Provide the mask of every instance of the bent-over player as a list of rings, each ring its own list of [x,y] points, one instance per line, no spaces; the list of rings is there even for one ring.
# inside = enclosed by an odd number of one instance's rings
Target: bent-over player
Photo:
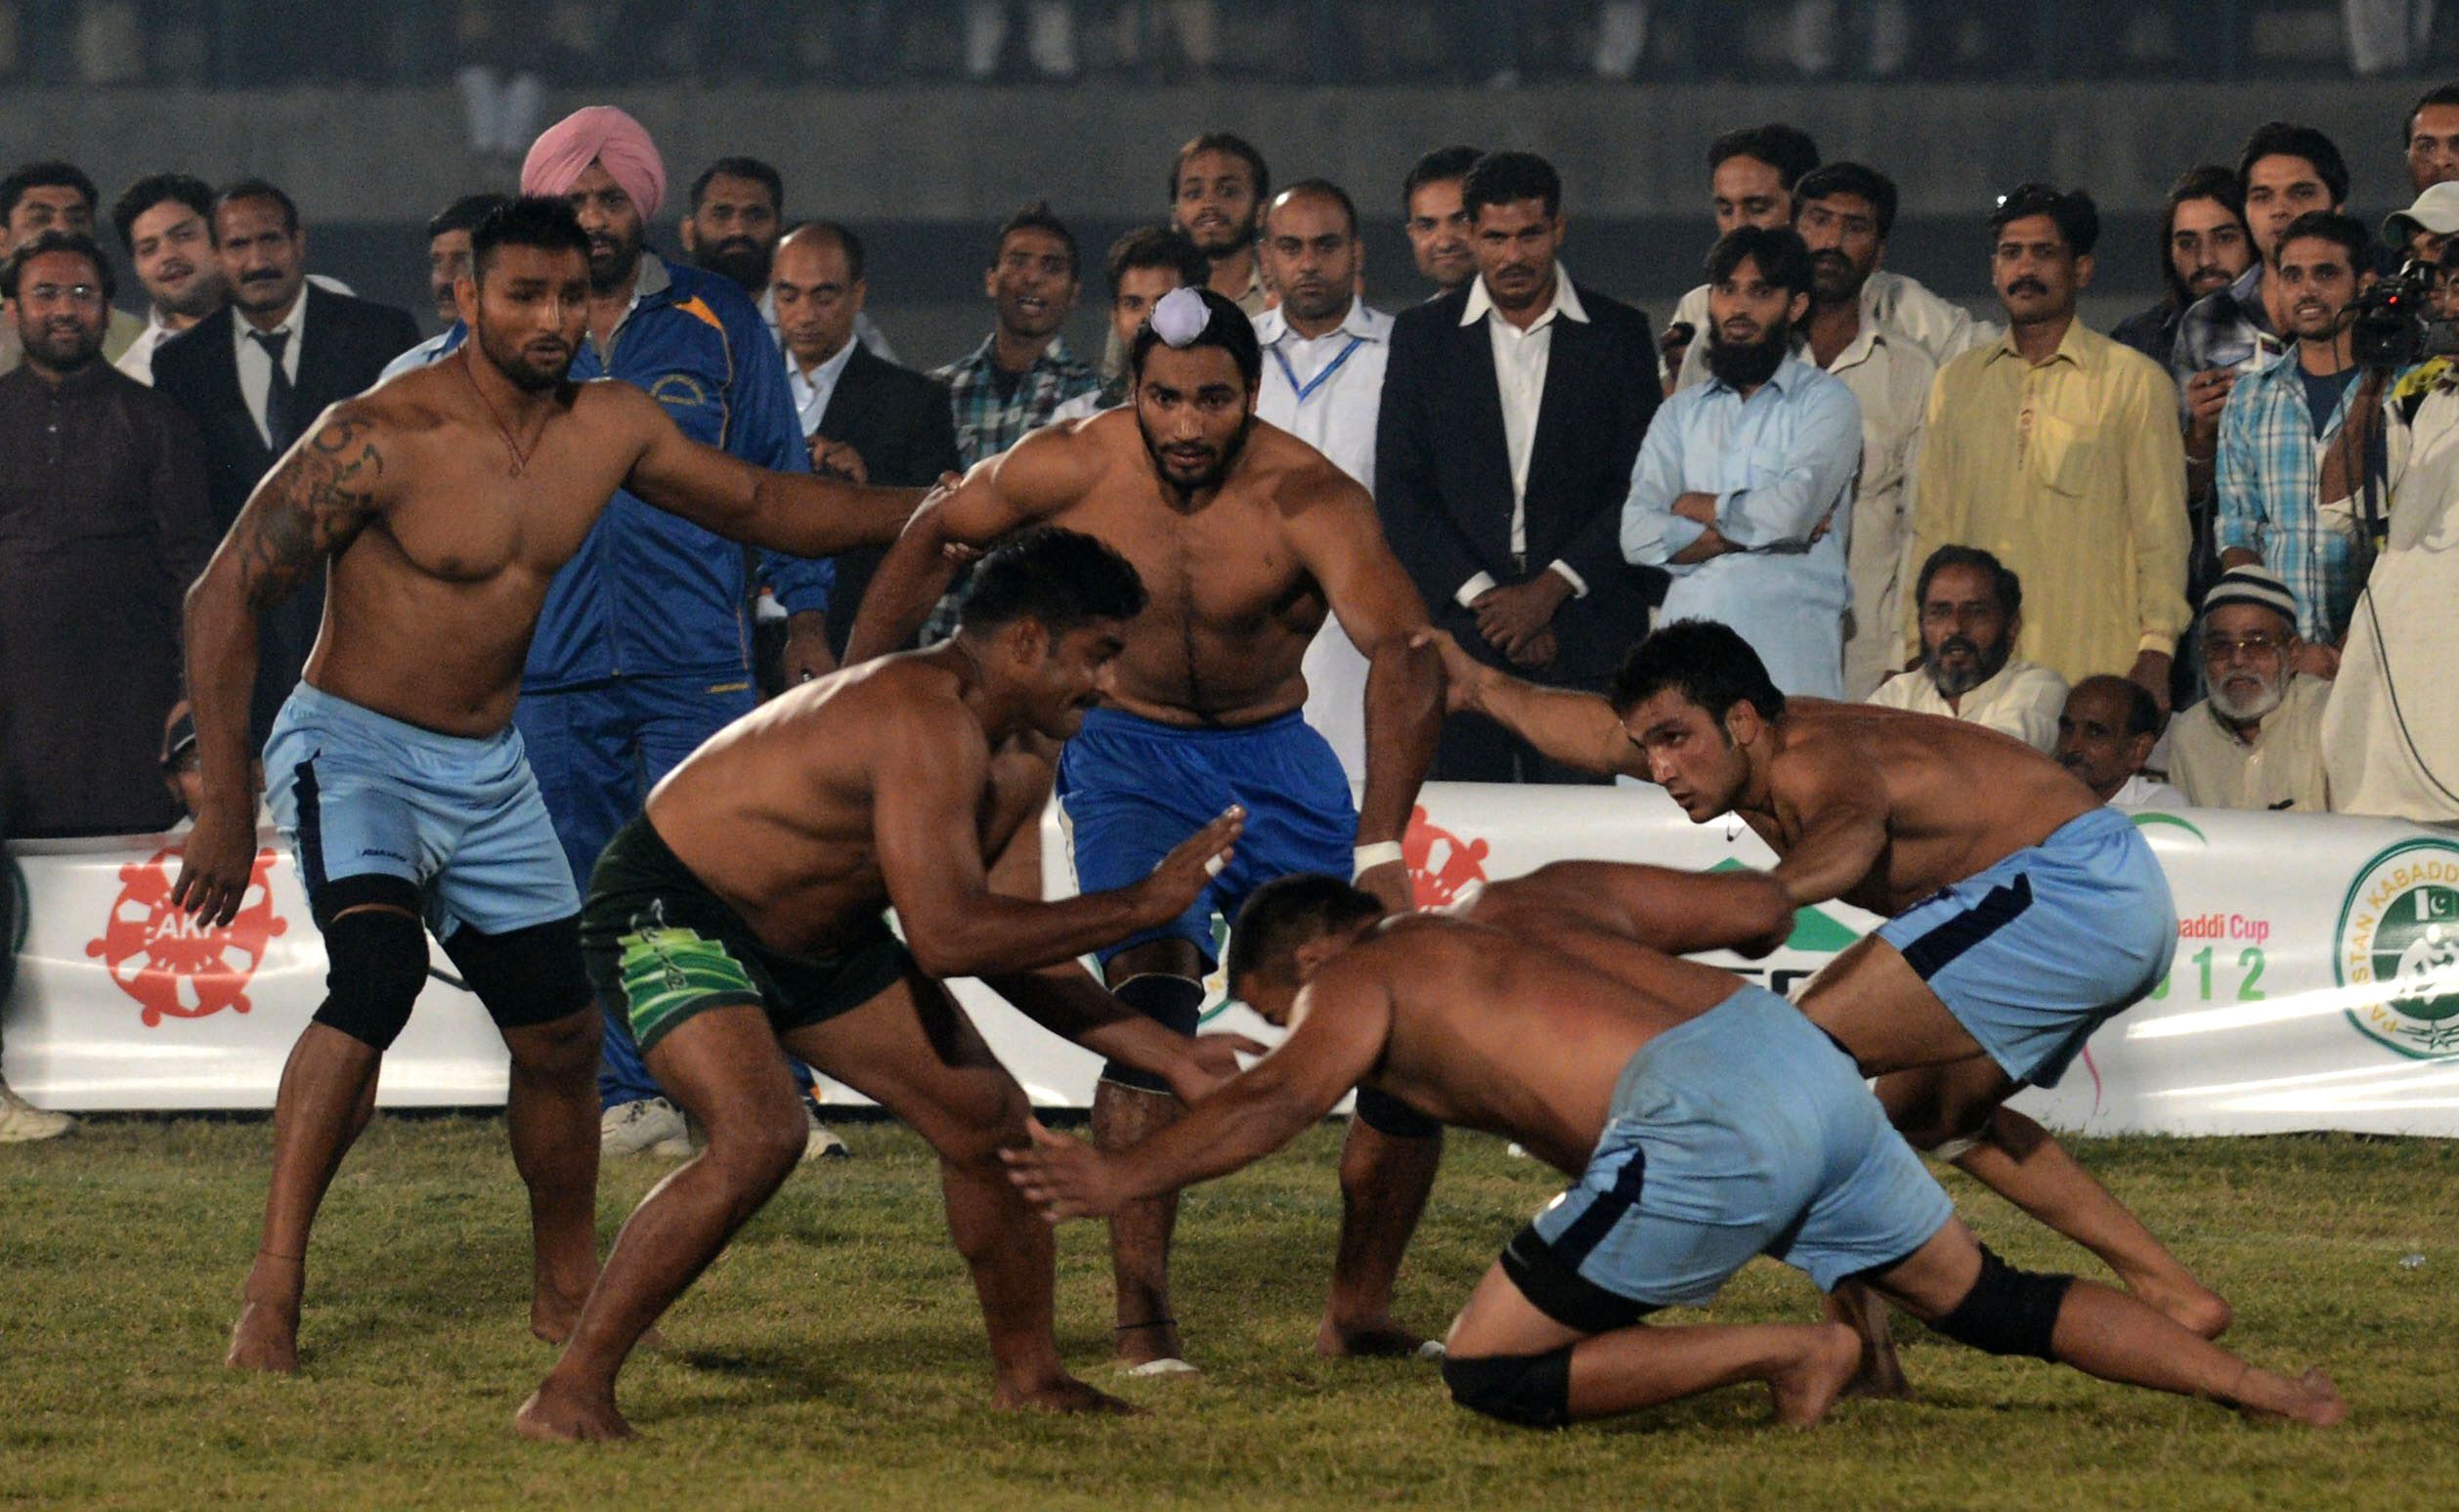
[[[850,662],[904,643],[946,582],[945,542],[987,544],[1033,521],[1057,522],[1100,538],[1138,567],[1152,601],[1130,628],[1109,696],[1063,751],[1057,784],[1081,886],[1097,890],[1143,877],[1172,841],[1231,802],[1248,812],[1239,859],[1180,917],[1129,935],[1100,952],[1117,995],[1182,1034],[1194,1031],[1214,959],[1213,913],[1230,915],[1259,884],[1291,871],[1341,872],[1401,909],[1410,900],[1400,845],[1441,721],[1438,659],[1408,643],[1427,616],[1410,581],[1384,541],[1371,497],[1313,448],[1253,415],[1263,356],[1244,314],[1221,295],[1190,288],[1164,295],[1129,346],[1132,406],[1036,432],[917,514],[873,579],[847,651]],[[1377,1095],[1362,1099],[1342,1164],[1344,1219],[1330,1302],[1316,1343],[1326,1353],[1405,1351],[1421,1343],[1389,1318],[1392,1280],[1440,1159],[1439,1129]],[[1132,1369],[1186,1371],[1166,1286],[1174,1199],[1163,1193],[1112,1221],[1118,1359]],[[1305,652],[1329,612],[1370,662],[1364,714],[1368,772],[1359,804],[1329,744],[1303,720]],[[1113,1064],[1095,1093],[1094,1136],[1106,1145],[1128,1143],[1177,1115],[1164,1087]]]
[[[326,997],[286,1061],[276,1102],[274,1169],[261,1240],[227,1361],[232,1366],[291,1371],[313,1216],[341,1159],[371,1115],[380,1057],[404,1025],[428,971],[423,917],[501,1029],[512,1057],[506,1117],[516,1163],[529,1188],[537,1254],[533,1331],[561,1340],[593,1277],[597,1026],[577,946],[578,895],[510,719],[523,662],[547,587],[618,487],[732,539],[814,557],[892,537],[918,496],[761,471],[682,437],[655,400],[623,382],[567,383],[588,311],[587,238],[561,202],[528,198],[491,215],[473,234],[473,264],[454,296],[475,336],[456,355],[329,409],[257,488],[187,600],[189,670],[203,794],[173,896],[207,923],[228,923],[252,884],[256,802],[246,732],[259,618],[302,582],[330,570],[321,636],[263,754],[272,808],[291,843],[330,963]]]
[[[1106,687],[1125,626],[1144,605],[1135,569],[1091,537],[1051,527],[1024,533],[981,561],[962,601],[959,633],[939,647],[866,664],[794,690],[721,730],[666,778],[599,859],[582,923],[582,947],[598,995],[631,1025],[651,1070],[707,1132],[707,1149],[651,1192],[625,1228],[559,1361],[515,1421],[530,1436],[602,1440],[630,1434],[615,1404],[615,1377],[635,1342],[793,1170],[804,1134],[786,1052],[876,1099],[938,1150],[951,1235],[970,1266],[988,1325],[998,1404],[1082,1410],[1121,1405],[1065,1373],[1054,1338],[1052,1237],[1003,1178],[997,1148],[1023,1144],[1027,1101],[937,978],[976,974],[1044,1025],[1190,1095],[1235,1070],[1232,1036],[1177,1037],[1101,990],[1073,958],[1185,910],[1229,856],[1242,816],[1233,808],[1201,825],[1132,885],[1053,903],[1039,902],[1038,848],[1010,842],[1037,826],[1051,788],[1056,752]],[[900,944],[883,915],[892,905],[905,936]]]
[[[2024,1084],[2054,1085],[2094,1028],[2149,992],[2167,973],[2178,927],[2165,875],[2140,833],[2051,759],[2007,737],[1954,719],[1782,695],[1747,643],[1727,626],[1689,620],[1659,628],[1633,651],[1606,698],[1536,687],[1479,665],[1445,644],[1452,703],[1495,719],[1559,760],[1661,784],[1697,824],[1735,814],[1779,854],[1772,872],[1797,907],[1834,898],[1887,917],[1879,929],[1840,954],[1803,992],[1799,1009],[1851,1054],[1915,1146],[1937,1152],[2105,1261],[2133,1292],[2205,1338],[2224,1332],[2230,1312],[2033,1120],[2000,1105]],[[1893,1393],[1903,1388],[1877,1316],[1857,1318],[1872,1340],[1866,1390]]]
[[[1828,1288],[1856,1275],[1955,1340],[1995,1354],[2038,1356],[2117,1382],[2216,1399],[2250,1411],[2326,1427],[2348,1406],[2318,1370],[2295,1381],[2250,1364],[2120,1290],[2009,1267],[1981,1245],[1864,1086],[1855,1061],[1784,999],[1716,969],[1667,956],[1634,941],[1667,908],[1705,918],[1691,880],[1646,868],[1586,865],[1489,886],[1464,911],[1390,919],[1381,902],[1331,877],[1289,877],[1258,890],[1241,913],[1228,955],[1232,990],[1290,1035],[1269,1056],[1143,1144],[1106,1154],[1034,1126],[1034,1147],[1009,1155],[1012,1178],[1055,1221],[1235,1170],[1290,1141],[1363,1081],[1441,1120],[1506,1135],[1575,1181],[1520,1232],[1479,1283],[1450,1330],[1443,1375],[1459,1404],[1509,1422],[1543,1426],[1620,1413],[1748,1379],[1768,1383],[1780,1421],[1815,1422],[1847,1384],[1862,1352],[1842,1324],[1649,1326],[1643,1319],[1667,1305],[1705,1305],[1754,1254],[1769,1253]],[[1783,931],[1791,904],[1777,890],[1756,901],[1723,882],[1716,899],[1734,928]]]

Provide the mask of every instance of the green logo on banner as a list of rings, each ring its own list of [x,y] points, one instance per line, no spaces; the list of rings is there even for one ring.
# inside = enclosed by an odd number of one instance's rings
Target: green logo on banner
[[[2394,845],[2373,858],[2357,875],[2343,905],[2334,961],[2336,977],[2346,985],[2377,984],[2383,989],[2376,999],[2347,1011],[2351,1022],[2368,1037],[2417,1059],[2459,1054],[2459,844],[2423,838]]]

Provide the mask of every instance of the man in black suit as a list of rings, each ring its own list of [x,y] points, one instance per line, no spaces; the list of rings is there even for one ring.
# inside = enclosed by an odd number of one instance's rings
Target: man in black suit
[[[833,222],[813,220],[782,238],[774,256],[771,286],[790,385],[815,470],[877,486],[927,487],[958,467],[959,455],[947,389],[924,375],[880,359],[854,337],[866,291],[862,240],[849,229]],[[806,623],[791,625],[786,661],[788,680],[803,680],[832,670],[842,655],[863,591],[884,554],[884,548],[860,548],[835,557],[836,578],[825,618],[825,662]]]
[[[226,531],[257,483],[325,408],[373,386],[388,361],[420,341],[410,313],[308,285],[304,269],[305,239],[294,203],[282,190],[263,180],[245,180],[217,194],[209,224],[232,302],[155,349],[155,387],[190,412],[201,436],[210,503],[218,530]],[[322,622],[322,579],[312,591],[300,592],[263,617],[258,674],[251,711],[251,737],[261,745],[282,701],[297,682]]]
[[[1461,185],[1480,274],[1465,285],[1399,315],[1393,331],[1377,429],[1377,500],[1388,539],[1427,602],[1432,620],[1477,658],[1548,685],[1601,691],[1626,648],[1646,630],[1648,603],[1662,590],[1621,558],[1618,522],[1638,449],[1661,396],[1646,314],[1573,281],[1556,258],[1565,231],[1559,176],[1541,156],[1498,151],[1479,158]],[[1440,780],[1571,782],[1596,780],[1552,762],[1499,728],[1456,715],[1446,720],[1431,776]]]

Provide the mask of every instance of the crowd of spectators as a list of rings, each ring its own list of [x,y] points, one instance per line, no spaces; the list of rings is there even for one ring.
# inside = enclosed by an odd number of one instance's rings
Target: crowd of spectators
[[[503,127],[534,111],[545,86],[589,89],[675,81],[882,87],[931,81],[1054,83],[1103,76],[1181,82],[1266,75],[1287,81],[1293,60],[1312,82],[1512,86],[1581,78],[1613,82],[1705,79],[2231,77],[2311,73],[2336,57],[2357,76],[2421,71],[2459,51],[2429,0],[2082,0],[2049,6],[1975,5],[1957,0],[0,0],[0,80],[251,88],[302,82],[345,86],[458,84],[470,104],[473,137],[483,149],[518,155]]]
[[[1100,360],[1071,353],[1058,333],[1083,293],[1085,250],[1051,204],[1021,206],[983,246],[989,334],[969,355],[927,373],[901,365],[864,309],[870,270],[857,228],[798,213],[776,168],[740,155],[706,164],[678,196],[680,257],[652,250],[668,170],[645,130],[611,107],[579,111],[524,149],[523,190],[569,198],[590,238],[592,285],[631,295],[574,366],[655,393],[690,432],[763,466],[915,486],[1000,453],[1035,427],[1127,403],[1118,353],[1163,293],[1200,282],[1250,313],[1266,358],[1257,408],[1366,486],[1433,618],[1478,658],[1554,686],[1597,689],[1651,621],[1716,619],[1749,639],[1786,692],[1872,702],[1982,723],[2056,756],[2107,800],[2459,819],[2459,721],[2446,671],[2459,643],[2459,379],[2448,329],[2356,322],[2382,277],[2422,280],[2401,307],[2450,314],[2442,261],[2459,229],[2459,84],[2429,91],[2396,123],[2414,201],[2373,229],[2348,212],[2349,165],[2323,133],[2276,120],[2253,129],[2236,163],[2187,168],[2168,206],[2162,301],[2102,336],[2078,321],[2100,228],[2088,192],[2025,183],[1971,208],[1974,258],[1988,265],[1999,308],[1980,320],[1884,265],[1899,192],[1877,165],[1824,160],[1807,131],[1778,122],[1728,132],[1706,154],[1705,280],[1663,324],[1567,271],[1564,186],[1541,155],[1442,146],[1359,194],[1320,177],[1275,186],[1262,150],[1230,133],[1200,133],[1154,170],[1153,223],[1118,239],[1096,269],[1111,343]],[[159,832],[182,808],[179,598],[256,483],[327,404],[455,351],[472,226],[497,201],[478,194],[439,209],[424,246],[442,337],[309,273],[309,225],[280,185],[145,176],[110,200],[70,161],[40,160],[0,183],[0,826],[21,838]],[[548,599],[515,717],[578,878],[663,772],[771,688],[833,670],[877,554],[815,562],[752,553],[620,496]],[[1433,775],[1458,781],[1581,781],[1486,723],[1460,717],[1445,729]],[[1362,661],[1332,625],[1310,655],[1311,714],[1360,775]],[[610,1148],[669,1146],[682,1133],[614,1024],[606,1088]],[[266,623],[258,736],[315,643],[316,594]],[[1404,223],[1416,276],[1365,275],[1359,197]],[[101,235],[114,237],[139,284],[123,302]],[[2384,349],[2383,330],[2427,335],[2423,351]]]

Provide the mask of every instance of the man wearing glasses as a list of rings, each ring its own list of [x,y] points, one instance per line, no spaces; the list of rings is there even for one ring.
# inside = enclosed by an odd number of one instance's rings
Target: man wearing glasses
[[[2198,640],[2210,696],[2178,717],[2172,729],[2171,780],[2192,806],[2321,813],[2331,808],[2322,758],[2321,722],[2331,689],[2329,681],[2295,670],[2301,647],[2297,602],[2279,576],[2261,566],[2241,565],[2230,568],[2204,597]]]

